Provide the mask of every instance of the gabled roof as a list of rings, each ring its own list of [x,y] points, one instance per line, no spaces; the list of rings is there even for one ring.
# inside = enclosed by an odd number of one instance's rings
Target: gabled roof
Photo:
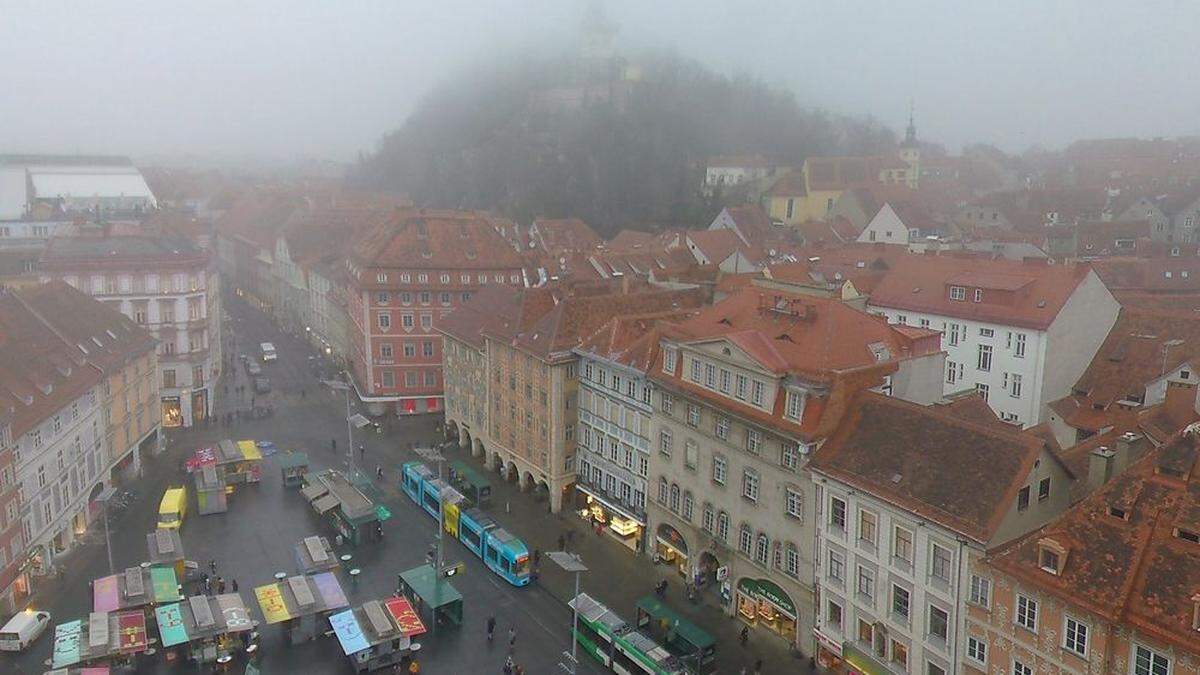
[[[710,264],[719,265],[742,247],[741,241],[733,230],[720,229],[718,230],[707,230],[687,231],[686,236],[688,241],[692,244],[709,260]]]
[[[807,190],[803,170],[799,169],[793,169],[776,180],[768,192],[768,196],[784,198],[790,197],[794,198],[805,197],[807,194]]]
[[[664,324],[685,320],[696,314],[700,310],[693,308],[685,310],[634,314],[614,317],[582,340],[576,352],[589,353],[645,372],[655,361],[659,352]]]
[[[892,258],[892,268],[871,292],[870,305],[1043,330],[1050,325],[1090,271],[1089,266],[1072,264],[1049,264],[1037,261],[990,260],[939,255],[909,256]],[[947,289],[952,285],[966,288],[966,299],[952,300]],[[983,301],[973,302],[973,289],[983,289]]]
[[[1183,312],[1144,311],[1131,307],[1121,308],[1116,322],[1089,365],[1072,389],[1087,396],[1089,401],[1106,406],[1131,394],[1141,394],[1147,385],[1185,364],[1200,361],[1200,314]]]
[[[744,243],[751,246],[761,245],[772,235],[772,226],[769,216],[763,208],[755,204],[745,204],[736,206],[728,207],[725,210],[736,226],[738,231],[744,238]]]
[[[387,221],[372,228],[357,239],[350,258],[360,267],[451,269],[517,269],[522,267],[523,259],[494,228],[488,218],[478,212],[422,209],[397,209]]]
[[[607,242],[607,248],[613,250],[634,249],[638,248],[651,247],[656,240],[656,235],[651,233],[628,229],[622,229],[612,239]]]
[[[1042,439],[966,420],[935,407],[926,407],[871,392],[860,392],[835,432],[810,459],[810,469],[846,483],[985,545],[992,539],[1045,446]]]
[[[1066,603],[1132,629],[1142,635],[1196,654],[1200,648],[1193,625],[1194,596],[1200,589],[1200,545],[1175,536],[1176,528],[1200,533],[1200,457],[1194,432],[1185,431],[1163,446],[1146,454],[1132,466],[1048,525],[995,552],[988,560],[993,567],[1017,579],[1022,586],[1039,589]],[[1040,567],[1040,547],[1047,541],[1066,550],[1060,574],[1050,574]],[[1112,509],[1119,509],[1125,517],[1114,515]]]
[[[550,254],[559,254],[563,252],[575,252],[588,251],[596,247],[602,240],[587,223],[578,218],[556,219],[544,219],[540,218],[535,220],[530,229],[530,233],[536,244]]]
[[[358,236],[387,219],[392,212],[392,208],[363,206],[344,206],[340,207],[322,207],[300,213],[288,222],[283,232],[291,259],[299,264],[306,265],[321,261],[331,261],[341,259]]]

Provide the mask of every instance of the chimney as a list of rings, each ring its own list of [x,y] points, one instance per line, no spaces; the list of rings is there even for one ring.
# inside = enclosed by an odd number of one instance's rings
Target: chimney
[[[1087,481],[1088,493],[1093,492],[1103,486],[1112,476],[1115,453],[1103,445],[1092,452],[1089,458]]]
[[[1142,452],[1145,438],[1143,435],[1131,431],[1123,434],[1117,439],[1113,469],[1113,474],[1121,474]]]
[[[1169,420],[1177,427],[1170,430],[1174,431],[1191,421],[1196,416],[1196,389],[1194,384],[1168,380],[1164,403],[1164,410]]]

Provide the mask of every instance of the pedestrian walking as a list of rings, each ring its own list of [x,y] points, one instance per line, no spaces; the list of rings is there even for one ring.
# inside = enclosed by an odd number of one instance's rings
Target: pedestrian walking
[[[755,661],[753,673],[755,675],[761,675],[762,671],[763,664],[763,660],[760,658]]]
[[[217,588],[218,594],[224,594],[226,589],[226,581],[221,577],[217,577]]]
[[[302,387],[301,394],[301,398],[303,401],[306,397],[306,389],[303,389]]]
[[[361,460],[365,459],[365,447],[362,443],[359,445],[360,459]]]
[[[336,454],[337,447],[337,443],[336,439],[331,439],[331,451]]]
[[[489,643],[493,640],[494,631],[496,622],[494,616],[489,616],[486,621],[486,631],[487,639]]]
[[[516,633],[515,627],[510,627],[508,632],[509,640],[509,648],[510,652],[515,649]]]
[[[212,585],[212,577],[205,575],[204,579],[205,595],[211,595]]]
[[[214,576],[216,573],[217,565],[215,559],[210,559],[209,566],[211,572]]]
[[[377,464],[376,471],[376,475],[377,479],[382,479],[383,477],[383,471],[381,466]]]
[[[409,665],[408,672],[412,675],[418,675],[420,672],[420,665],[418,660],[414,658]]]
[[[511,653],[506,658],[503,668],[503,672],[507,675],[511,675],[514,671],[515,665]]]
[[[231,582],[231,589],[233,593],[238,593],[239,589],[239,587],[238,583],[236,579],[232,579]]]
[[[562,534],[560,534],[557,541],[558,545],[558,550],[565,550],[566,542],[566,537]]]
[[[535,547],[533,555],[533,564],[536,568],[540,563],[541,553],[539,549]]]

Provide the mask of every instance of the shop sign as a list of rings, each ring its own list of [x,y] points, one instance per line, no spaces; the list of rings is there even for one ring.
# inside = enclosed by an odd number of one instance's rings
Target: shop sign
[[[658,525],[657,532],[658,538],[664,543],[676,548],[680,553],[687,554],[687,545],[682,535],[671,525],[665,523]]]
[[[827,651],[838,657],[842,657],[842,647],[841,643],[828,637],[821,632],[818,628],[814,628],[813,633],[819,645]]]
[[[718,567],[715,573],[715,577],[717,581],[726,581],[729,577],[730,571],[728,565]]]
[[[766,601],[773,605],[781,611],[793,618],[797,617],[795,607],[790,598],[777,584],[765,579],[752,579],[744,578],[738,582],[738,590],[743,593],[753,598]]]

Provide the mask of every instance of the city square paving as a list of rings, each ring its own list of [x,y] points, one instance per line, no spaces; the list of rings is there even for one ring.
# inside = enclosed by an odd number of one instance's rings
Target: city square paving
[[[142,479],[127,487],[138,496],[135,505],[110,523],[113,564],[117,571],[146,559],[146,533],[155,529],[158,499],[168,485],[186,482],[181,463],[193,450],[224,438],[270,440],[283,450],[307,451],[313,470],[345,467],[346,433],[343,397],[318,383],[329,371],[302,340],[279,333],[257,310],[237,301],[226,303],[233,318],[225,328],[233,335],[232,364],[218,394],[217,419],[234,410],[247,411],[251,404],[275,406],[274,416],[252,421],[247,413],[231,427],[218,424],[165,432],[166,451],[144,461]],[[466,573],[451,580],[464,597],[463,626],[420,637],[423,673],[502,672],[508,627],[517,628],[515,659],[530,673],[556,673],[569,645],[571,614],[566,605],[574,580],[545,560],[537,584],[515,589],[490,572],[457,541],[445,541],[446,560],[466,563]],[[575,530],[572,545],[592,571],[583,576],[582,588],[631,621],[636,599],[648,594],[659,579],[669,579],[668,603],[718,638],[718,673],[735,673],[762,657],[765,672],[806,672],[809,660],[793,658],[782,641],[755,632],[746,648],[735,640],[740,624],[722,614],[711,594],[695,605],[685,602],[679,578],[592,532],[570,513],[549,515],[545,504],[493,474],[492,514],[533,549],[554,550],[559,536]],[[295,573],[294,547],[305,535],[334,535],[296,490],[282,485],[276,456],[264,459],[262,482],[237,488],[225,513],[200,516],[192,509],[182,531],[185,557],[206,566],[214,560],[221,578],[237,581],[244,601],[259,615],[252,588],[270,582],[276,571]],[[389,596],[396,588],[398,572],[425,563],[425,554],[436,535],[435,523],[398,491],[399,464],[416,457],[410,448],[435,444],[442,438],[435,417],[385,420],[383,433],[355,433],[355,442],[366,450],[354,460],[369,475],[382,467],[384,476],[375,487],[394,517],[384,523],[384,541],[338,550],[353,554],[351,565],[363,571],[354,585],[343,570],[338,573],[352,605]],[[44,582],[35,599],[38,608],[52,611],[55,623],[88,616],[91,605],[89,581],[109,574],[102,527],[97,524],[89,535],[90,543],[71,552],[62,581]],[[285,646],[279,626],[262,626],[261,673],[351,673],[336,640],[328,636],[295,646]],[[266,368],[274,392],[251,399],[251,387],[235,355],[254,355],[261,341],[274,341],[281,356]],[[52,642],[49,633],[25,654],[0,656],[0,672],[44,673]],[[487,616],[496,616],[498,637],[494,645],[486,642],[484,626]],[[578,673],[601,672],[599,666],[583,658]],[[171,672],[159,660],[143,672]],[[457,449],[449,450],[448,459],[465,458]]]

